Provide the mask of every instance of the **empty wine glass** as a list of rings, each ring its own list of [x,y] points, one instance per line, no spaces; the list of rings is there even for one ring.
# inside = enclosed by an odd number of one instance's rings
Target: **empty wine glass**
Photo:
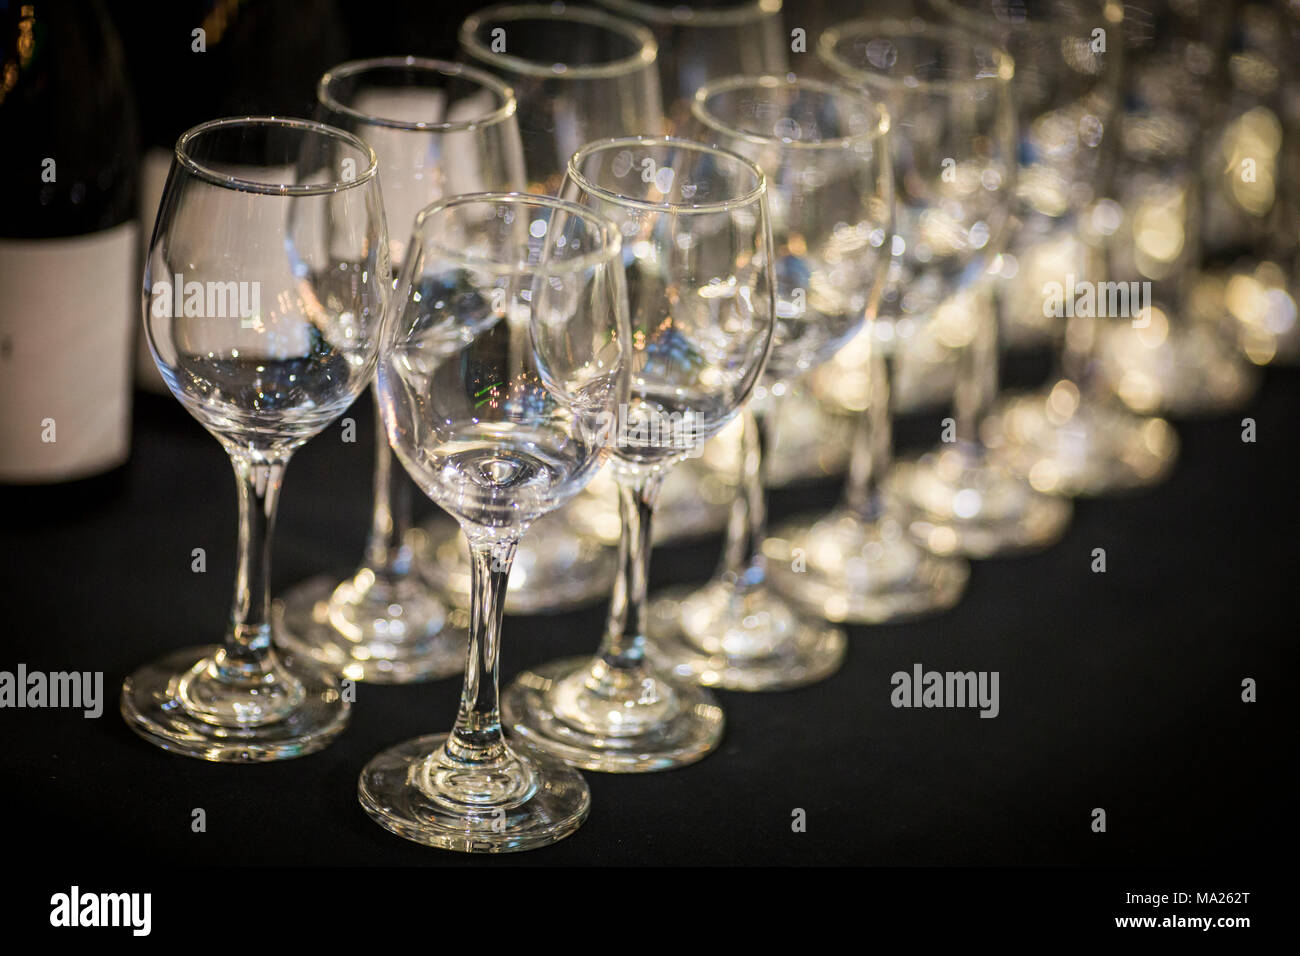
[[[646,656],[646,591],[653,508],[665,472],[732,420],[759,380],[773,337],[775,292],[766,180],[758,166],[726,150],[680,139],[633,137],[588,144],[571,158],[564,193],[614,220],[623,236],[633,330],[631,398],[619,410],[617,442],[612,454],[624,527],[619,569],[603,641],[596,657],[555,661],[520,675],[507,691],[502,704],[507,724],[520,738],[583,768],[620,772],[659,771],[698,760],[718,746],[724,717],[708,690],[652,667]]]
[[[770,588],[762,546],[766,535],[765,454],[774,446],[777,410],[793,381],[828,360],[856,333],[877,304],[890,262],[893,225],[887,112],[881,100],[849,86],[805,78],[766,75],[725,77],[700,88],[693,103],[694,136],[747,157],[767,176],[773,234],[777,299],[774,341],[762,385],[745,411],[739,453],[742,475],[718,573],[704,587],[670,591],[650,604],[649,639],[653,658],[661,667],[708,685],[754,691],[796,686],[822,679],[840,667],[846,644],[844,631],[798,609]]]
[[[1240,346],[1254,365],[1296,365],[1300,360],[1300,196],[1297,181],[1300,170],[1300,139],[1296,134],[1295,112],[1300,101],[1300,65],[1293,53],[1300,31],[1300,5],[1245,2],[1219,6],[1232,28],[1226,37],[1216,36],[1208,23],[1202,23],[1201,39],[1216,50],[1216,76],[1200,160],[1203,192],[1201,242],[1204,276],[1195,295],[1195,308],[1213,318],[1227,313],[1237,326]],[[1194,4],[1205,9],[1208,0]]]
[[[1098,381],[1096,348],[1100,323],[1109,321],[1107,270],[1103,250],[1112,213],[1106,199],[1113,163],[1122,75],[1124,12],[1121,0],[1050,0],[1009,6],[1001,0],[931,0],[952,22],[1001,44],[1018,63],[1011,94],[1017,110],[1020,164],[1016,209],[1019,222],[1009,251],[1018,264],[1015,278],[999,285],[998,294],[1006,325],[1022,310],[1046,320],[1057,342],[1057,367],[1046,389],[1000,401],[982,424],[980,437],[1037,490],[1057,494],[1094,494],[1152,484],[1167,476],[1177,452],[1177,435],[1164,419],[1133,414]]]
[[[658,65],[667,132],[681,134],[690,126],[692,104],[696,91],[708,81],[731,75],[755,75],[785,71],[789,38],[783,29],[781,15],[783,0],[696,0],[690,3],[658,4],[644,0],[596,0],[614,13],[649,25],[659,45]]]
[[[459,42],[463,57],[503,78],[517,94],[529,192],[551,195],[557,192],[570,155],[586,142],[611,136],[661,132],[663,123],[655,65],[658,48],[648,28],[599,10],[556,3],[489,7],[469,17],[460,27]],[[508,612],[536,613],[568,609],[608,595],[617,569],[616,553],[607,541],[586,531],[573,512],[591,507],[595,491],[584,491],[571,506],[543,517],[519,547],[507,600]],[[459,598],[470,575],[468,545],[453,522],[435,521],[426,526],[428,542],[421,565],[422,574],[443,592]]]
[[[869,388],[867,380],[870,331],[865,325],[858,335],[832,358],[810,374],[782,404],[775,448],[769,456],[769,480],[774,487],[784,484],[784,478],[842,477],[846,474],[854,424],[864,410]],[[845,78],[830,67],[819,54],[819,39],[828,28],[861,18],[903,20],[926,14],[926,0],[874,0],[868,5],[861,0],[795,0],[784,5],[783,18],[790,51],[789,66],[802,78],[819,78],[843,83]],[[896,414],[936,410],[952,401],[959,346],[949,342],[942,327],[933,322],[914,327],[903,326],[908,335],[893,343],[893,406]]]
[[[986,279],[935,311],[946,339],[958,346],[959,360],[953,396],[953,421],[934,451],[894,463],[887,478],[890,493],[911,513],[909,527],[933,552],[982,557],[1044,547],[1061,537],[1073,509],[1067,501],[1035,490],[1028,481],[986,450],[978,434],[997,397],[999,356],[997,317],[991,301],[992,282]],[[1014,111],[1010,94],[1011,71],[997,78],[998,63],[986,46],[974,60],[987,76],[969,88],[978,91],[967,104],[945,98],[920,100],[915,93],[916,71],[932,71],[937,40],[950,59],[968,49],[957,33],[948,33],[940,25],[917,20],[900,27],[862,22],[845,24],[824,34],[822,52],[829,64],[845,78],[891,93],[899,108],[928,109],[931,117],[947,127],[946,143],[929,141],[924,122],[911,122],[906,130],[917,150],[952,149],[944,157],[950,200],[983,206],[982,217],[974,226],[982,241],[966,267],[974,271],[995,261],[1010,231],[1016,168]],[[932,237],[917,236],[917,243],[930,246]],[[980,175],[961,184],[959,177]],[[881,52],[891,44],[894,54]]]
[[[599,139],[629,134],[660,133],[663,121],[656,65],[658,45],[648,28],[597,9],[555,3],[495,6],[475,13],[461,23],[459,45],[464,57],[504,78],[515,92],[530,192],[555,196],[564,176],[569,157],[583,144]]]
[[[498,685],[504,592],[518,540],[533,521],[569,501],[600,468],[627,395],[629,330],[619,234],[612,224],[586,208],[549,197],[484,192],[437,202],[419,215],[384,334],[377,380],[384,426],[397,456],[427,495],[455,516],[471,543],[473,566],[470,642],[459,714],[451,733],[416,738],[384,751],[368,762],[357,785],[361,804],[378,824],[414,842],[468,852],[506,852],[550,844],[573,832],[587,815],[590,797],[581,774],[546,755],[515,750],[505,741],[498,709]]]
[[[663,133],[690,136],[691,106],[696,90],[710,80],[737,74],[779,73],[786,71],[788,36],[782,29],[782,0],[693,0],[689,2],[659,3],[651,0],[598,0],[607,10],[650,27],[659,46],[657,68],[665,119]],[[727,526],[729,508],[700,508],[710,486],[737,484],[731,468],[718,469],[705,453],[682,462],[662,488],[656,503],[656,533],[667,532],[677,537],[676,530],[688,526],[698,533],[711,534]],[[712,444],[726,459],[727,435]],[[626,132],[651,133],[649,127]],[[616,506],[616,500],[607,500],[604,504]],[[734,500],[734,491],[726,497]]]
[[[497,78],[469,66],[412,57],[391,57],[343,63],[323,75],[317,86],[318,118],[360,136],[378,156],[393,267],[400,269],[414,216],[427,204],[446,195],[524,187],[523,162],[512,90]],[[462,668],[466,636],[463,626],[453,626],[447,606],[416,571],[414,558],[422,539],[411,529],[411,479],[395,464],[381,426],[376,447],[372,519],[363,562],[340,581],[338,574],[325,574],[302,583],[280,596],[275,609],[280,618],[276,636],[290,649],[302,651],[349,678],[396,683],[450,675]]]
[[[890,112],[896,234],[891,272],[867,340],[870,394],[858,422],[844,499],[835,510],[815,521],[795,520],[776,530],[767,543],[773,583],[787,597],[834,620],[870,623],[904,618],[951,607],[960,597],[969,574],[965,561],[951,554],[933,554],[911,532],[912,511],[886,485],[892,466],[892,419],[895,349],[924,323],[956,322],[970,341],[978,314],[970,304],[998,247],[1009,213],[1008,195],[1014,180],[1014,120],[1007,97],[1014,64],[1002,49],[950,28],[915,18],[907,21],[855,21],[829,29],[820,38],[820,54],[846,79],[884,99]]]
[[[346,726],[349,710],[335,678],[306,658],[280,657],[273,647],[269,589],[270,542],[282,478],[293,450],[336,420],[364,389],[375,367],[377,332],[392,288],[388,246],[374,152],[354,135],[314,122],[276,117],[214,120],[187,131],[178,141],[144,270],[144,318],[149,347],[169,389],[230,454],[240,490],[239,558],[232,615],[223,646],[180,650],[133,673],[123,684],[121,710],[133,730],[164,749],[215,761],[263,761],[304,755],[327,745]]]
[[[1223,310],[1197,310],[1194,296],[1200,275],[1205,198],[1200,167],[1210,123],[1205,104],[1217,98],[1212,84],[1224,58],[1225,41],[1232,15],[1231,7],[1211,0],[1129,0],[1126,4],[1125,97],[1119,120],[1117,173],[1108,212],[1120,220],[1107,245],[1112,277],[1127,283],[1128,292],[1148,290],[1150,295],[1134,311],[1133,321],[1109,323],[1101,329],[1098,353],[1101,377],[1129,407],[1140,413],[1163,412],[1173,416],[1223,413],[1247,402],[1259,384],[1260,374],[1239,350],[1232,318]],[[1234,180],[1241,172],[1240,162],[1224,162]]]

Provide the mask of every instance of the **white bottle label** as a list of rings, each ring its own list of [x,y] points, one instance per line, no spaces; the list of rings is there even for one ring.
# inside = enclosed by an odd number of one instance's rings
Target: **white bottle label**
[[[72,238],[31,240],[0,239],[0,408],[0,483],[47,483],[89,476],[122,464],[129,452],[131,350],[140,307],[140,278],[137,274],[137,226],[131,222],[92,235]]]

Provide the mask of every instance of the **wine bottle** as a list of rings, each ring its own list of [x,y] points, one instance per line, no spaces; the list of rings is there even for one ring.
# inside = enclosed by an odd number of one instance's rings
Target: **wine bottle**
[[[101,0],[30,0],[0,5],[0,176],[4,197],[0,231],[0,484],[47,485],[100,475],[124,465],[129,453],[131,348],[140,310],[136,206],[138,134],[134,103],[126,77],[121,44]]]

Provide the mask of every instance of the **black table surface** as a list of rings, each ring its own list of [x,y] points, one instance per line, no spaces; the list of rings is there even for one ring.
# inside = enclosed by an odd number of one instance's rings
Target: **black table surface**
[[[1064,540],[1038,555],[978,563],[963,602],[948,614],[913,623],[853,628],[844,669],[818,686],[772,694],[721,693],[728,723],[721,749],[693,767],[647,775],[587,774],[594,801],[589,821],[572,837],[545,850],[510,857],[517,864],[1245,864],[1275,855],[1285,823],[1283,782],[1294,753],[1296,472],[1300,372],[1271,368],[1251,405],[1236,414],[1178,425],[1182,458],[1168,483],[1137,495],[1080,502]],[[449,729],[458,701],[458,679],[408,686],[360,685],[351,727],[320,754],[272,765],[219,766],[162,752],[133,735],[117,712],[117,687],[131,668],[174,648],[218,641],[227,616],[234,570],[236,507],[232,474],[220,446],[169,397],[139,395],[134,408],[134,451],[117,493],[100,506],[25,505],[8,508],[0,573],[5,621],[0,670],[103,671],[105,708],[98,720],[61,710],[5,710],[0,768],[7,821],[36,820],[7,827],[6,848],[90,863],[178,861],[203,864],[480,864],[485,861],[409,844],[372,824],[355,799],[356,774],[375,751],[406,738]],[[272,581],[278,590],[331,566],[341,571],[359,559],[367,518],[373,430],[369,397],[351,409],[358,440],[346,444],[337,425],[303,447],[289,468],[276,531]],[[506,618],[502,681],[529,665],[595,649],[605,609],[597,606],[552,616]],[[984,720],[973,710],[893,708],[890,675],[918,663],[927,669],[1000,672],[1000,714]],[[655,551],[651,588],[707,579],[719,555],[717,538]],[[838,492],[830,482],[774,494],[774,517],[828,507]],[[933,440],[942,411],[902,422],[903,444]],[[1243,679],[1258,681],[1258,703],[1242,702]],[[1257,442],[1243,443],[1241,419],[1256,420]],[[206,573],[191,571],[193,548],[207,551]],[[1106,573],[1091,571],[1093,548],[1106,550]],[[1093,809],[1106,809],[1106,833],[1092,832]],[[206,811],[205,833],[190,826],[196,808]],[[796,809],[806,812],[806,831],[791,827]]]

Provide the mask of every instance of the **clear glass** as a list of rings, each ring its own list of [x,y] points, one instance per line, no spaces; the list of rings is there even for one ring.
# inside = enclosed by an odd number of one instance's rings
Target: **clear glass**
[[[522,674],[505,693],[504,711],[509,728],[520,738],[583,768],[616,772],[660,771],[696,761],[715,749],[723,732],[723,712],[706,689],[656,668],[646,657],[646,592],[654,506],[665,472],[732,420],[756,387],[771,347],[775,325],[775,279],[765,177],[758,167],[731,152],[681,139],[633,137],[590,144],[573,156],[563,192],[613,220],[624,237],[633,340],[630,400],[621,408],[612,463],[618,483],[623,527],[619,569],[603,641],[595,657],[556,661]]]
[[[1205,0],[1136,0],[1127,6],[1131,27],[1127,32],[1124,107],[1119,115],[1117,174],[1111,191],[1114,201],[1100,208],[1094,218],[1105,230],[1110,275],[1128,284],[1131,320],[1107,323],[1099,329],[1099,375],[1127,406],[1142,414],[1165,413],[1174,416],[1218,414],[1240,407],[1254,394],[1261,377],[1239,349],[1233,320],[1226,310],[1196,310],[1193,296],[1200,277],[1205,195],[1201,179],[1207,101],[1223,102],[1212,85],[1220,66],[1232,8]],[[1234,156],[1223,163],[1238,181],[1242,165]],[[1149,300],[1132,307],[1133,292],[1149,294]]]
[[[774,446],[765,449],[769,487],[846,477],[854,423],[863,411],[870,386],[867,380],[870,337],[865,326],[856,337],[827,362],[813,371],[782,399]],[[789,66],[801,78],[845,82],[818,54],[818,40],[828,28],[859,18],[904,20],[933,13],[924,0],[843,0],[789,0],[782,8]],[[938,410],[952,399],[959,346],[941,339],[932,323],[903,324],[899,340],[892,342],[892,402],[896,413]]]
[[[375,153],[360,140],[345,131],[303,120],[247,118],[212,121],[189,130],[178,142],[145,264],[143,306],[148,344],[165,382],[184,407],[219,440],[232,459],[238,483],[240,512],[239,552],[233,610],[223,646],[180,650],[133,673],[124,683],[120,707],[131,728],[162,748],[213,761],[248,762],[296,757],[323,748],[345,727],[350,712],[335,677],[306,657],[280,656],[274,648],[269,588],[270,543],[282,477],[293,451],[338,418],[366,386],[375,368],[378,330],[393,287]]]
[[[642,22],[651,28],[659,45],[659,73],[668,133],[685,135],[691,125],[691,108],[696,91],[708,82],[730,75],[754,75],[785,72],[791,38],[782,25],[782,0],[695,0],[689,3],[658,4],[650,0],[597,0],[601,5],[620,16]]]
[[[587,142],[613,136],[662,132],[663,121],[655,68],[658,48],[651,33],[643,26],[592,8],[534,4],[491,7],[472,15],[461,25],[459,39],[462,57],[501,76],[516,91],[530,193],[553,195],[558,191],[570,155]],[[542,519],[536,532],[520,543],[507,603],[509,612],[535,613],[565,610],[600,599],[610,592],[617,570],[617,551],[603,538],[584,532],[573,512],[592,508],[592,495],[585,492],[571,506]],[[460,600],[468,599],[462,585],[471,577],[469,545],[452,522],[430,522],[424,529],[429,541],[421,570],[438,588]]]
[[[1291,4],[1246,3],[1223,8],[1207,0],[1191,5],[1202,18],[1200,39],[1216,52],[1216,75],[1201,161],[1203,227],[1200,232],[1203,276],[1194,289],[1193,307],[1210,320],[1226,314],[1236,326],[1240,345],[1253,364],[1300,365],[1300,228],[1300,193],[1295,176],[1282,171],[1292,168],[1298,154],[1293,105],[1300,101],[1300,72],[1294,52],[1294,39],[1300,32],[1300,9]],[[1212,12],[1227,20],[1231,29],[1226,36],[1215,35]],[[1256,174],[1244,176],[1250,160]]]
[[[893,463],[886,478],[889,496],[906,512],[911,533],[937,554],[981,558],[1045,547],[1063,535],[1073,508],[1067,502],[1035,490],[1026,479],[985,448],[979,433],[996,400],[999,378],[998,322],[991,303],[991,279],[978,286],[972,282],[961,294],[931,310],[932,321],[942,327],[942,338],[957,345],[958,359],[952,404],[953,427],[942,434],[933,452]],[[992,264],[1013,228],[1014,186],[1016,181],[1015,120],[1010,91],[1014,69],[999,70],[1006,53],[978,44],[972,65],[981,73],[973,76],[966,61],[971,42],[965,33],[922,21],[908,25],[903,33],[871,22],[848,23],[832,29],[822,37],[821,52],[830,65],[845,76],[872,87],[891,90],[894,98],[938,117],[951,110],[972,110],[973,121],[949,129],[945,144],[919,121],[907,125],[916,152],[941,150],[952,186],[964,174],[981,170],[977,195],[988,213],[973,226],[982,233],[982,245],[965,267],[972,270]],[[967,81],[970,101],[918,97],[918,83]],[[893,59],[880,57],[881,43],[893,44]]]
[[[1081,290],[1108,281],[1103,244],[1091,226],[1114,171],[1118,103],[1122,87],[1124,48],[1124,9],[1120,0],[1049,0],[1024,6],[1012,18],[997,0],[931,0],[954,24],[997,40],[1018,63],[1011,94],[1017,110],[1020,164],[1016,209],[1019,225],[1008,255],[1016,262],[1012,280],[998,284],[998,304],[1003,326],[1012,329],[1036,322],[1054,339],[1057,367],[1045,389],[1001,401],[982,423],[979,437],[1038,491],[1056,494],[1095,494],[1153,484],[1167,475],[1178,450],[1175,433],[1163,419],[1132,414],[1098,379],[1097,345],[1101,326],[1110,320],[1096,315],[1097,309],[1073,308]]]
[[[936,554],[912,531],[913,509],[896,495],[889,480],[893,468],[892,417],[896,348],[925,324],[955,323],[970,344],[981,338],[985,347],[968,346],[982,377],[988,375],[990,325],[972,303],[1007,228],[1015,169],[1014,126],[1008,87],[1015,66],[1003,50],[960,31],[915,18],[909,21],[855,21],[830,28],[819,40],[819,55],[847,81],[883,98],[896,121],[891,133],[896,232],[890,275],[866,340],[869,391],[858,419],[844,497],[837,509],[815,521],[798,520],[776,530],[767,544],[774,586],[789,598],[836,621],[871,623],[905,618],[945,609],[959,600],[969,573],[965,561],[950,552]],[[969,434],[957,434],[956,451],[971,445]],[[988,398],[979,392],[966,400],[978,409]],[[970,412],[958,416],[969,428]]]
[[[557,195],[570,155],[589,141],[624,135],[662,132],[662,112],[656,70],[657,44],[647,28],[596,9],[558,5],[533,4],[489,7],[472,15],[459,28],[459,43],[463,57],[505,79],[515,91],[530,193]]]
[[[508,852],[548,845],[572,833],[586,817],[591,797],[580,773],[544,754],[515,749],[505,740],[498,704],[501,630],[505,588],[518,541],[532,522],[570,500],[600,468],[613,441],[620,407],[627,403],[629,330],[619,233],[590,209],[547,197],[489,193],[454,198],[431,206],[419,215],[385,332],[377,378],[384,427],[398,459],[428,496],[456,517],[472,546],[473,566],[470,638],[460,710],[451,733],[409,740],[375,756],[361,773],[357,792],[364,809],[383,827],[414,842],[465,852]]]
[[[462,193],[523,188],[523,162],[512,91],[502,81],[473,67],[407,56],[346,62],[325,73],[317,85],[317,118],[358,135],[377,152],[392,260],[399,269],[416,215],[433,200]],[[422,537],[412,529],[411,481],[394,460],[381,426],[376,444],[371,525],[362,563],[341,578],[337,572],[312,578],[292,588],[276,601],[277,635],[286,647],[304,653],[350,679],[397,683],[449,676],[461,670],[466,634],[463,625],[456,626],[444,600],[419,572],[417,557]]]
[[[776,444],[776,411],[795,380],[832,357],[875,311],[890,263],[893,232],[889,115],[880,99],[846,85],[792,76],[729,76],[699,88],[694,103],[694,135],[745,156],[767,175],[775,257],[776,321],[773,346],[759,394],[745,411],[738,452],[740,481],[717,574],[701,588],[672,590],[651,603],[648,635],[653,659],[666,669],[708,685],[747,691],[773,690],[815,682],[838,670],[845,650],[845,633],[816,614],[802,611],[770,587],[763,543],[766,536],[765,452]]]

